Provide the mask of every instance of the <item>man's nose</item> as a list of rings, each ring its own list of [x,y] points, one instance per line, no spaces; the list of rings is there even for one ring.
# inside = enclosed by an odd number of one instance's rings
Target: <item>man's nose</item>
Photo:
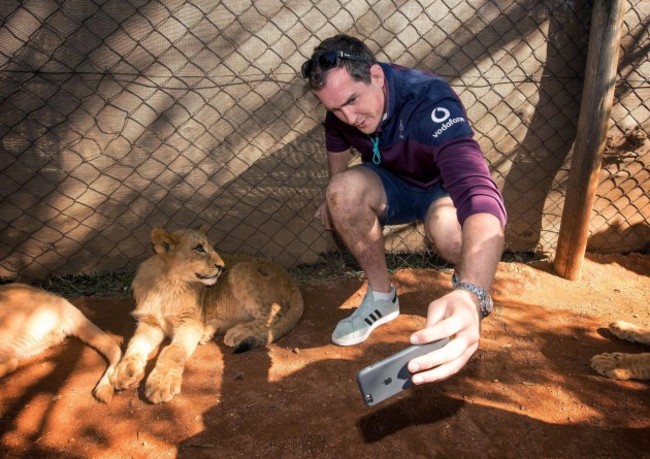
[[[340,109],[345,119],[344,120],[347,124],[351,125],[355,125],[356,115],[354,111],[351,107],[344,107]]]

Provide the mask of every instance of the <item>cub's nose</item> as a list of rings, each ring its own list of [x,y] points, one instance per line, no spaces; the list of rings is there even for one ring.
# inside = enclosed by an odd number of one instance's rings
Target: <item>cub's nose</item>
[[[214,265],[217,269],[217,274],[218,276],[222,274],[225,270],[225,266],[222,264],[218,264],[218,263]]]

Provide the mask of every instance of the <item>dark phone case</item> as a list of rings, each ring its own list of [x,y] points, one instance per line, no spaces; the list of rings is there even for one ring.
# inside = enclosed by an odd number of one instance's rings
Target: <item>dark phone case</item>
[[[448,337],[440,340],[422,345],[413,345],[378,362],[364,368],[357,373],[357,381],[364,401],[368,406],[372,406],[412,386],[411,375],[407,368],[408,362],[412,359],[420,356],[442,347],[448,342]]]

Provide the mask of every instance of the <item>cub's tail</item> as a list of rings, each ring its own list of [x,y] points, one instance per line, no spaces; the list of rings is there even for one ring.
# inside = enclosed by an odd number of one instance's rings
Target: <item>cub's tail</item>
[[[109,376],[121,358],[121,354],[120,344],[99,328],[92,322],[77,308],[67,300],[61,299],[64,303],[65,309],[65,322],[64,327],[67,333],[78,338],[98,351],[108,362],[108,366],[98,383],[93,391],[93,395],[100,401],[104,403],[110,402],[114,393],[113,387],[108,380]]]
[[[297,285],[294,285],[289,298],[285,305],[274,303],[271,308],[271,314],[265,318],[261,318],[235,326],[226,333],[225,343],[231,342],[235,347],[234,353],[241,353],[257,347],[266,345],[276,341],[289,332],[298,322],[302,316],[304,309],[304,300],[301,292]]]

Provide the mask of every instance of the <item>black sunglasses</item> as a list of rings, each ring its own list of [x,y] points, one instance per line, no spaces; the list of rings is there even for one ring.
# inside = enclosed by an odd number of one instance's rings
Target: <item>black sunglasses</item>
[[[368,60],[359,56],[355,56],[339,50],[340,51],[331,51],[319,54],[304,62],[301,68],[301,73],[303,78],[309,78],[311,75],[315,64],[317,64],[322,70],[328,70],[338,66],[340,59],[346,59],[361,62],[367,62]]]

